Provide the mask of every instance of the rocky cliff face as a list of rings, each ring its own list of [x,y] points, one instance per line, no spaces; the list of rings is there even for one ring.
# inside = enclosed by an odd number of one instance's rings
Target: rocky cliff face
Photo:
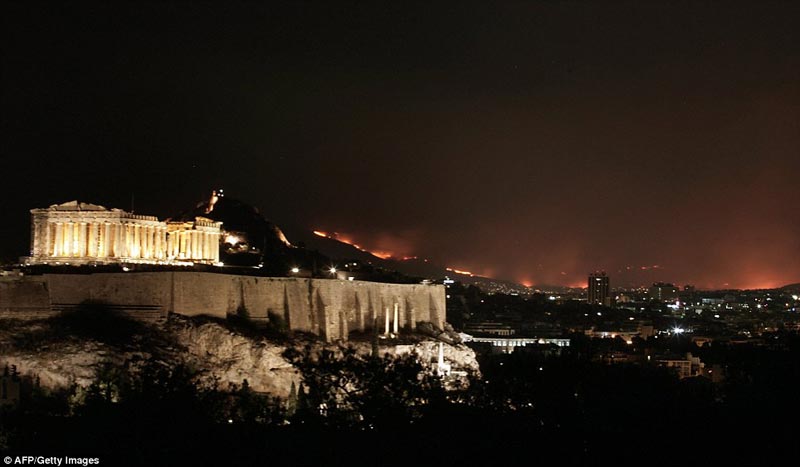
[[[284,397],[288,396],[292,382],[299,383],[301,379],[297,369],[282,356],[288,345],[296,346],[310,343],[320,349],[329,344],[301,339],[278,342],[262,337],[239,332],[224,323],[173,316],[164,324],[139,324],[120,341],[72,334],[55,319],[32,321],[0,320],[0,365],[15,365],[22,376],[37,377],[42,387],[55,389],[73,384],[86,388],[95,380],[99,368],[110,364],[134,372],[148,361],[172,367],[181,364],[196,371],[195,381],[205,386],[215,384],[223,390],[233,385],[239,386],[246,380],[253,391]],[[439,344],[429,338],[416,336],[409,342],[399,345],[390,340],[382,341],[378,351],[394,355],[413,353],[428,371],[435,371],[438,358]],[[443,344],[444,361],[458,374],[480,372],[473,350],[462,345]],[[350,342],[361,352],[371,352],[371,344],[363,342]]]

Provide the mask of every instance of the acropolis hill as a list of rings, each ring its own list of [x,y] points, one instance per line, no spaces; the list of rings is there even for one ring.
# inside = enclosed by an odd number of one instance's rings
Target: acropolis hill
[[[87,301],[103,303],[114,309],[131,315],[149,318],[175,313],[189,316],[206,315],[223,318],[233,314],[244,314],[252,320],[266,322],[272,317],[281,317],[291,330],[309,332],[329,341],[340,339],[347,340],[350,332],[373,330],[376,325],[381,332],[389,321],[391,328],[411,330],[420,322],[429,322],[439,329],[443,329],[445,320],[445,290],[441,285],[395,284],[324,279],[258,277],[187,271],[165,271],[81,274],[49,274],[1,278],[0,283],[0,318],[33,318],[50,316],[56,313],[73,309]]]
[[[237,314],[262,323],[279,318],[291,330],[312,333],[327,341],[347,340],[351,332],[414,330],[419,322],[428,322],[441,331],[445,323],[445,291],[442,285],[380,283],[367,281],[298,277],[271,277],[231,274],[219,260],[224,238],[235,237],[244,244],[260,244],[241,230],[226,230],[225,221],[213,218],[220,199],[215,193],[207,205],[199,206],[201,214],[188,219],[160,221],[155,216],[137,215],[120,210],[76,201],[32,210],[31,251],[24,264],[40,268],[36,274],[11,275],[0,278],[0,317],[24,319],[43,318],[73,309],[86,302],[101,303],[114,310],[145,319],[163,318],[173,313],[189,316],[204,315],[222,318]],[[117,264],[120,272],[87,272],[86,266]],[[124,265],[137,265],[148,264],[148,272],[130,271]],[[220,272],[200,272],[193,264],[203,264]],[[280,233],[280,241],[289,244]],[[78,266],[74,271],[63,268]],[[245,248],[248,254],[256,248]]]

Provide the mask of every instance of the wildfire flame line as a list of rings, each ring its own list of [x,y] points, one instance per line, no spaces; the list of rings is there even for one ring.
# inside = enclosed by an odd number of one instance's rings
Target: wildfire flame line
[[[471,276],[474,276],[473,272],[461,270],[447,267],[446,270],[452,272],[459,274]]]
[[[314,230],[313,233],[318,236],[325,238],[331,239],[352,246],[360,251],[367,253],[382,259],[387,259],[392,258],[395,256],[393,253],[386,251],[371,251],[364,248],[350,240],[341,236],[335,232],[330,234],[324,231]],[[405,259],[410,257],[406,257]]]

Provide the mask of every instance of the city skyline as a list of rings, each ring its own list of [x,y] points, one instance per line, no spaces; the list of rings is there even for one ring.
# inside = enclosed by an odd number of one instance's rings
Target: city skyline
[[[588,271],[606,270],[616,285],[668,282],[708,288],[770,288],[800,281],[800,217],[798,213],[800,158],[800,58],[797,50],[800,8],[789,3],[660,5],[602,2],[592,5],[551,2],[514,5],[465,4],[460,7],[272,5],[43,5],[3,5],[2,100],[6,194],[0,200],[5,225],[0,231],[0,255],[10,260],[28,253],[29,210],[75,199],[167,217],[187,209],[217,188],[254,205],[288,233],[335,232],[370,251],[429,258],[454,269],[531,284],[585,285]]]

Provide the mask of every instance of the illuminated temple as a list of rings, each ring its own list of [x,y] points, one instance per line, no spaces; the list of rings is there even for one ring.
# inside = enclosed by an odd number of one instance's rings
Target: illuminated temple
[[[222,221],[218,222],[202,217],[195,217],[193,221],[160,221],[154,216],[133,214],[119,209],[109,209],[102,206],[74,201],[39,209],[32,209],[30,257],[26,259],[29,264],[92,264],[115,263],[189,264],[197,263],[218,264]]]

